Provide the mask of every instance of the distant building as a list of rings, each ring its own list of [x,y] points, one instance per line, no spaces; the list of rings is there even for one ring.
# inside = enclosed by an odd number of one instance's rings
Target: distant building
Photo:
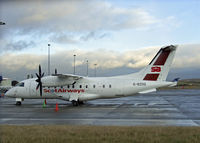
[[[7,91],[13,86],[14,86],[19,82],[15,81],[12,81],[12,80],[8,78],[3,78],[1,75],[0,78],[0,95],[1,95]]]
[[[12,86],[12,80],[8,78],[2,78],[2,80],[0,82],[0,86]]]

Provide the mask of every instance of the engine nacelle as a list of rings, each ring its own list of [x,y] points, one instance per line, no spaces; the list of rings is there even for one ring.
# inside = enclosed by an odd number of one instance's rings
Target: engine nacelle
[[[45,76],[47,77],[43,77],[41,80],[42,84],[42,86],[48,87],[52,87],[61,86],[71,85],[75,83],[75,80],[74,79],[69,77],[70,78],[60,78],[57,76]]]

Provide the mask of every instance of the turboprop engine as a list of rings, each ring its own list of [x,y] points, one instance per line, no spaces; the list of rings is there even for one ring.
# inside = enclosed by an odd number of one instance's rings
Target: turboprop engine
[[[55,69],[55,74],[54,74],[51,76],[42,77],[44,76],[44,73],[42,73],[41,67],[39,64],[39,71],[40,72],[36,73],[37,79],[35,81],[38,83],[36,88],[37,90],[40,89],[40,96],[42,96],[42,88],[45,87],[55,87],[62,86],[66,85],[75,84],[75,78],[74,80],[72,76],[71,76],[59,74],[57,74],[57,69]]]
[[[43,77],[41,80],[43,88],[44,86],[48,87],[63,86],[67,85],[71,85],[75,83],[75,80],[74,79],[69,77],[69,79],[68,77],[66,81],[66,78],[62,78],[58,76],[45,76],[47,77]]]

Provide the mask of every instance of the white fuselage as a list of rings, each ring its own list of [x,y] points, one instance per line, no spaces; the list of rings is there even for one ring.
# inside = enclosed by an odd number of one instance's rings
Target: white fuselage
[[[35,80],[37,79],[30,79],[22,81],[21,83],[24,83],[23,86],[17,86],[12,89],[9,90],[9,96],[15,98],[21,98],[38,99],[42,98],[51,99],[60,99],[69,101],[76,100],[83,101],[96,99],[103,98],[114,98],[126,96],[130,96],[138,93],[144,91],[157,88],[159,87],[171,85],[172,83],[173,82],[143,81],[145,80],[140,81],[128,78],[122,77],[118,76],[120,77],[104,77],[94,78],[86,77],[77,81],[74,85],[57,86],[53,87],[43,87],[43,95],[41,96],[40,97],[39,90],[36,90],[37,83]]]

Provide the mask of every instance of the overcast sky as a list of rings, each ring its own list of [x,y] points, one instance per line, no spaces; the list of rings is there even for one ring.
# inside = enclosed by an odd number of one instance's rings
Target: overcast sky
[[[86,71],[86,60],[89,59],[89,75],[94,77],[94,64],[97,63],[98,71],[98,76],[103,76],[124,74],[136,71],[149,63],[160,47],[173,44],[178,44],[179,46],[173,65],[173,70],[169,73],[179,76],[175,71],[179,72],[186,77],[191,78],[200,78],[200,76],[197,71],[200,66],[200,0],[194,0],[125,0],[61,0],[57,1],[49,0],[31,0],[27,2],[23,0],[0,0],[0,21],[6,22],[6,25],[0,25],[0,72],[3,76],[21,80],[29,73],[33,73],[37,72],[39,63],[41,64],[43,71],[47,72],[47,45],[51,43],[51,72],[56,67],[60,73],[73,73],[73,54],[76,54],[77,74],[85,75]]]

